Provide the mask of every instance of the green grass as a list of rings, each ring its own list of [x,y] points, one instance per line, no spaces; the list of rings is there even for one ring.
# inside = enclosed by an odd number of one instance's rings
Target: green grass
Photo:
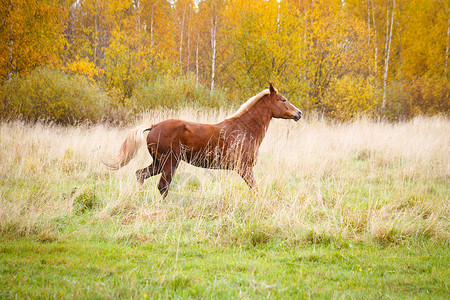
[[[143,298],[170,297],[237,298],[307,298],[312,297],[395,298],[402,297],[447,298],[450,294],[448,280],[450,276],[450,252],[447,244],[409,243],[394,246],[366,245],[346,243],[307,244],[290,247],[273,243],[258,247],[214,246],[200,243],[180,244],[165,242],[131,245],[118,243],[98,242],[64,241],[44,243],[28,239],[2,239],[0,243],[0,260],[1,270],[0,285],[3,298]]]
[[[167,199],[162,201],[157,189],[158,176],[151,178],[140,189],[133,171],[150,163],[148,155],[144,150],[127,166],[116,172],[108,171],[99,161],[116,153],[128,130],[98,125],[91,127],[67,127],[2,123],[0,129],[0,298],[330,298],[449,298],[450,186],[448,165],[450,157],[450,120],[434,118],[395,124],[360,122],[337,125],[311,120],[297,123],[273,122],[262,145],[255,171],[259,192],[250,192],[240,177],[233,172],[204,170],[181,163]],[[170,117],[178,117],[205,122],[223,118],[221,114],[201,114],[188,110],[176,112],[155,111],[149,118],[156,121]]]

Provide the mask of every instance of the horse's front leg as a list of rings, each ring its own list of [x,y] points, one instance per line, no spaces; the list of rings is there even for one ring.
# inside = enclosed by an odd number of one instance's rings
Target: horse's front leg
[[[247,167],[245,168],[241,168],[237,170],[239,174],[244,180],[251,190],[256,189],[256,183],[254,177],[253,171],[251,167]]]

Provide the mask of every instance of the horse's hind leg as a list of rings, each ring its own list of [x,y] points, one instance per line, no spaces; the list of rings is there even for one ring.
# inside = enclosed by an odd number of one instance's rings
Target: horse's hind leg
[[[155,160],[147,167],[136,171],[136,175],[138,182],[142,185],[144,182],[144,180],[152,176],[154,176],[160,174],[162,170],[160,164],[157,160]]]
[[[253,172],[252,168],[247,167],[247,168],[238,169],[237,171],[239,174],[244,180],[251,190],[256,188],[256,181],[255,181]]]
[[[175,172],[178,166],[179,162],[179,160],[175,157],[172,156],[167,159],[162,167],[162,171],[161,172],[162,174],[160,180],[158,184],[158,188],[160,192],[164,199],[167,196],[169,187]]]

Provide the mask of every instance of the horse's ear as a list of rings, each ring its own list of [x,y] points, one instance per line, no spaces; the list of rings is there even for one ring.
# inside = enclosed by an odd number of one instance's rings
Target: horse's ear
[[[269,86],[270,94],[273,95],[277,94],[278,92],[273,83],[269,83]]]

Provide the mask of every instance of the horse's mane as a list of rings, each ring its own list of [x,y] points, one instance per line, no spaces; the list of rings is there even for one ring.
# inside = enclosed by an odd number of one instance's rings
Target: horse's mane
[[[226,119],[238,118],[251,109],[260,99],[266,95],[270,94],[270,90],[268,89],[263,90],[263,91],[247,100],[246,102],[242,104],[240,108],[233,114],[227,117]]]

